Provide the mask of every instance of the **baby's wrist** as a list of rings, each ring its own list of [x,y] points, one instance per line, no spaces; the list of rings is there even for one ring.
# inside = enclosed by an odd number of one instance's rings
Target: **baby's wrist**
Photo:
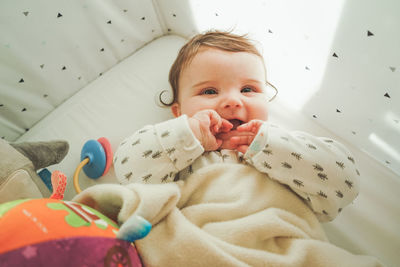
[[[266,129],[267,125],[263,123],[264,124],[261,124],[258,130],[257,134],[254,139],[249,146],[248,149],[245,154],[245,158],[252,158],[256,155],[262,151],[267,144],[268,140],[267,127]]]

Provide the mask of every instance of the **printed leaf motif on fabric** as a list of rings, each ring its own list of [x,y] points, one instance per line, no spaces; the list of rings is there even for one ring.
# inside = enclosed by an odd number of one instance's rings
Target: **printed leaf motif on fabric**
[[[302,158],[301,154],[299,153],[292,152],[291,155],[297,159],[297,160],[301,160]]]
[[[146,158],[152,154],[152,150],[147,150],[143,152],[142,156]]]
[[[293,179],[293,183],[297,186],[300,187],[304,187],[303,181],[295,179]]]
[[[340,162],[336,161],[336,164],[342,169],[346,168],[345,167],[344,163],[342,162]]]

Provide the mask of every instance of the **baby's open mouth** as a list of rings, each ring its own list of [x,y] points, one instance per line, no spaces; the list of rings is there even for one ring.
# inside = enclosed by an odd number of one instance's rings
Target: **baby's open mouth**
[[[236,130],[236,128],[242,124],[243,124],[243,121],[236,119],[231,119],[233,120],[229,120],[229,121],[233,126],[231,130]]]

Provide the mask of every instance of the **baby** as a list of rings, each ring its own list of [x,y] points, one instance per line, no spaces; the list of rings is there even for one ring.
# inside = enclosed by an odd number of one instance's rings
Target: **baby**
[[[139,216],[154,225],[147,237],[134,241],[144,266],[382,266],[376,260],[367,256],[354,255],[329,243],[319,221],[333,220],[341,210],[357,196],[359,188],[357,180],[359,175],[353,158],[345,147],[334,140],[316,137],[302,132],[289,132],[268,122],[268,100],[269,90],[263,58],[248,38],[224,32],[209,32],[194,36],[180,51],[170,71],[170,82],[173,89],[173,102],[168,104],[176,118],[140,129],[121,143],[115,154],[114,161],[115,172],[122,185],[98,185],[88,188],[76,197],[75,201],[92,206],[122,224],[121,229],[141,229]]]
[[[122,142],[115,154],[114,165],[116,174],[121,184],[136,183],[161,183],[184,180],[204,165],[225,162],[250,165],[268,177],[288,186],[308,205],[321,221],[333,220],[341,210],[357,196],[359,187],[357,182],[359,174],[352,156],[344,146],[334,140],[316,137],[302,132],[289,132],[268,122],[268,95],[270,95],[263,58],[251,41],[244,36],[240,36],[230,33],[213,31],[194,36],[187,44],[182,47],[170,71],[169,80],[173,90],[173,102],[168,104],[176,118],[159,124],[144,127]]]

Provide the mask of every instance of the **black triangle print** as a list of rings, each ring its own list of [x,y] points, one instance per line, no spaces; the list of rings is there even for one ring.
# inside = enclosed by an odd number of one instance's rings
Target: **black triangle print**
[[[24,15],[27,16],[29,15],[29,12],[23,12]]]
[[[24,83],[24,79],[22,77],[19,82],[20,83]]]
[[[339,58],[338,57],[336,53],[333,53],[333,57]]]
[[[368,31],[367,34],[369,36],[374,36],[374,34],[372,32]]]
[[[269,28],[268,32],[272,34],[273,33]]]
[[[176,17],[176,14],[173,14],[173,17]]]
[[[141,20],[145,20],[145,17],[142,17]]]
[[[40,67],[41,68],[43,69],[44,68],[44,64],[41,64]]]
[[[306,70],[310,70],[308,66],[305,67]]]
[[[395,67],[389,67],[392,72],[393,72],[397,69]]]
[[[338,113],[342,113],[341,112],[339,109],[336,109],[337,114]]]
[[[58,13],[57,18],[59,18],[63,16],[61,13]]]
[[[126,13],[128,10],[126,9],[122,10]]]
[[[387,92],[384,96],[388,98],[391,98],[389,94]]]
[[[107,24],[111,24],[112,23],[110,19],[107,23]]]
[[[99,50],[102,52],[104,52],[104,48],[103,48]]]
[[[313,118],[317,118],[317,116],[315,115],[313,115]]]
[[[46,94],[44,94],[43,97],[46,98],[49,96]]]
[[[28,109],[24,108],[20,111],[24,112]]]
[[[3,107],[4,105],[5,104],[0,104],[0,107]]]
[[[64,66],[63,65],[62,70],[66,70],[66,67]]]

